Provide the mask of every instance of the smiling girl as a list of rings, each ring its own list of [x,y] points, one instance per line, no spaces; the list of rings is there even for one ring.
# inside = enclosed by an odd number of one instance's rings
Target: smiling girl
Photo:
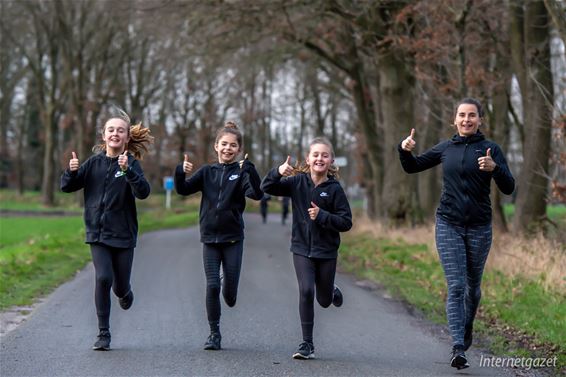
[[[290,164],[290,157],[280,166],[271,170],[264,179],[261,187],[268,194],[292,198],[292,214],[293,218],[291,246],[290,250],[293,254],[293,260],[299,287],[299,310],[303,339],[292,358],[299,359],[314,359],[313,329],[314,325],[314,296],[322,307],[326,308],[333,304],[337,307],[342,305],[343,297],[339,288],[334,284],[338,251],[340,240],[339,232],[349,231],[352,226],[352,214],[347,198],[337,179],[337,169],[334,165],[334,152],[331,144],[327,139],[319,137],[311,141],[308,154],[304,165],[295,170]]]
[[[136,246],[138,227],[135,199],[146,199],[150,193],[150,186],[144,176],[142,168],[138,161],[153,141],[148,128],[142,128],[141,124],[130,126],[130,118],[122,111],[119,116],[111,116],[102,128],[102,144],[95,146],[92,151],[98,152],[81,164],[74,151],[69,162],[69,167],[61,176],[61,190],[68,193],[84,189],[84,214],[86,234],[86,243],[90,245],[95,272],[95,302],[98,320],[99,334],[92,349],[99,350],[106,350],[110,348],[110,339],[109,324],[111,300],[110,295],[111,288],[118,298],[120,306],[125,310],[130,309],[134,298],[130,285],[130,280],[134,251]]]
[[[221,350],[221,338],[219,322],[221,314],[220,290],[227,305],[232,308],[236,303],[243,251],[244,225],[242,214],[246,205],[246,197],[256,200],[262,199],[263,193],[260,188],[261,180],[253,164],[247,158],[239,162],[235,159],[240,154],[243,143],[242,135],[234,122],[228,121],[223,128],[218,130],[214,146],[218,162],[213,164],[203,166],[192,175],[193,165],[185,154],[185,161],[177,166],[175,174],[175,187],[178,194],[188,195],[201,191],[202,195],[200,210],[200,232],[203,245],[203,261],[206,278],[206,307],[210,330],[210,334],[204,346],[204,350]],[[223,279],[219,278],[221,265],[223,270]]]

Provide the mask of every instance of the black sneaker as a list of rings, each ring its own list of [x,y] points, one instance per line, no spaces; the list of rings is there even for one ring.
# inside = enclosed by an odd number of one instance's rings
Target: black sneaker
[[[204,346],[204,350],[220,350],[221,348],[221,333],[211,332]]]
[[[100,330],[100,331],[97,337],[97,340],[93,346],[93,350],[109,350],[110,348],[111,335],[109,331],[107,330]]]
[[[123,310],[127,310],[132,306],[134,298],[133,292],[130,290],[124,297],[120,298],[119,299],[119,304],[120,306]]]
[[[337,285],[334,285],[334,289],[333,296],[332,304],[336,307],[340,307],[343,303],[343,296],[341,291]]]
[[[450,365],[453,367],[459,369],[457,370],[468,368],[469,366],[467,359],[464,352],[464,347],[462,346],[454,346],[451,355],[451,360]]]
[[[295,359],[313,359],[315,358],[314,351],[314,345],[310,342],[303,341],[299,346],[297,350],[293,355],[292,357]]]
[[[467,325],[465,326],[464,343],[464,351],[467,351],[470,347],[472,345],[473,335],[473,325]]]

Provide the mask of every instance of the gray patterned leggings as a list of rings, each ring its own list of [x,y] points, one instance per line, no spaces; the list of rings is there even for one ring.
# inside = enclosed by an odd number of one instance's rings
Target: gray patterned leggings
[[[452,225],[437,216],[436,221],[436,244],[441,263],[444,270],[448,288],[448,293],[446,307],[447,317],[450,331],[454,345],[463,345],[464,339],[465,326],[472,325],[481,297],[481,281],[484,268],[492,242],[492,224],[467,227]]]
[[[220,294],[221,290],[226,303],[229,307],[233,307],[236,303],[243,253],[243,240],[232,242],[203,244],[203,261],[206,278],[206,307],[208,320],[212,330],[217,330],[221,314]],[[224,280],[222,290],[220,280],[220,269],[222,265]]]

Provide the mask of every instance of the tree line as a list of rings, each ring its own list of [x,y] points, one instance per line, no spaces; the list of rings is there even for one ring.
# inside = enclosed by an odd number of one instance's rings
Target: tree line
[[[1,47],[0,86],[0,187],[41,190],[43,203],[53,205],[59,176],[73,150],[84,160],[99,137],[97,131],[112,106],[122,107],[135,119],[144,123],[156,138],[155,146],[143,165],[153,186],[161,187],[161,181],[188,152],[195,164],[210,162],[215,130],[229,118],[236,119],[245,133],[244,149],[262,172],[284,161],[288,154],[300,160],[309,137],[324,134],[335,144],[337,155],[348,157],[343,178],[364,188],[367,215],[394,225],[419,222],[432,215],[440,194],[440,173],[437,168],[416,176],[406,175],[399,166],[396,147],[413,127],[419,136],[419,152],[452,134],[453,107],[460,98],[471,96],[481,100],[487,111],[485,134],[506,150],[517,181],[515,216],[510,228],[520,233],[547,224],[546,207],[549,200],[564,202],[566,155],[564,148],[566,68],[564,46],[566,34],[566,5],[560,0],[379,0],[373,1],[317,0],[226,1],[160,0],[110,2],[93,0],[32,0],[0,2]],[[507,230],[498,191],[493,192],[494,224]]]

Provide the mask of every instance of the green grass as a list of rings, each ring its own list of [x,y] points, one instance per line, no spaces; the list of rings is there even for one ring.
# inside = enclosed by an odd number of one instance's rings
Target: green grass
[[[0,310],[15,306],[29,305],[37,298],[48,293],[71,277],[91,260],[89,247],[84,242],[84,225],[82,216],[58,217],[0,217]],[[153,199],[146,202],[138,201],[140,233],[161,229],[186,227],[198,223],[198,202],[193,199],[184,201],[181,197],[172,202],[173,210],[164,210],[164,195],[156,195]],[[39,195],[32,193],[23,197],[11,194],[12,208],[20,210],[45,210],[39,203]],[[76,198],[72,198],[72,203],[58,208],[66,210],[73,208]],[[6,191],[2,191],[1,207],[5,210]]]
[[[56,235],[61,238],[70,238],[77,234],[84,234],[83,223],[82,217],[78,216],[70,217],[56,217],[52,218],[46,217],[6,217],[0,218],[0,253],[3,253],[3,248],[20,243],[32,244],[36,242]]]
[[[546,213],[549,219],[555,221],[562,221],[566,220],[566,205],[560,204],[554,205],[548,205]],[[505,215],[507,219],[512,219],[515,211],[515,204],[505,204],[503,207]]]
[[[545,357],[558,357],[558,370],[566,367],[566,355],[564,347],[566,343],[566,334],[564,322],[566,315],[565,294],[561,292],[546,290],[538,282],[521,277],[510,278],[497,271],[485,271],[482,287],[482,300],[475,326],[476,332],[491,340],[491,349],[499,354],[519,355],[526,354],[534,355],[538,352],[516,344],[502,333],[498,335],[497,329],[507,329],[527,336],[543,350],[554,350]],[[359,235],[353,236],[348,234],[344,237],[341,247],[339,262],[341,268],[360,277],[378,282],[395,296],[418,308],[430,319],[435,322],[446,324],[445,311],[446,285],[443,272],[437,257],[427,251],[427,245],[410,245],[400,241],[376,239],[368,235]]]

